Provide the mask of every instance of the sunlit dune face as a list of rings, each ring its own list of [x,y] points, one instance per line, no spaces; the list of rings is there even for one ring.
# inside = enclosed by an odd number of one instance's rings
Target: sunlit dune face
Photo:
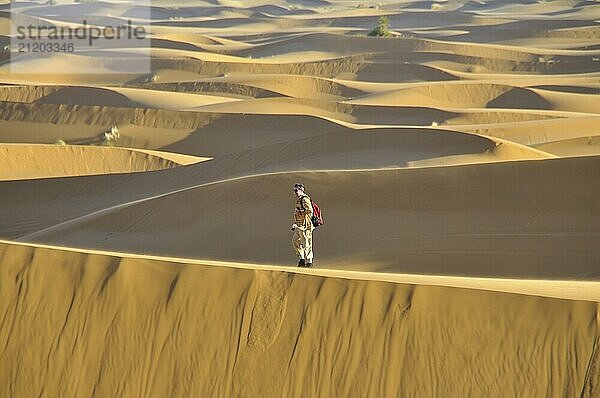
[[[56,396],[275,397],[599,397],[600,169],[600,7],[594,1],[466,1],[221,0],[136,2],[50,0],[46,2],[12,1],[0,14],[0,164],[0,397]],[[290,217],[307,191],[326,221],[311,232],[313,258],[291,247],[300,230]],[[84,36],[74,43],[49,37],[78,31]],[[114,38],[116,31],[141,37]],[[313,268],[298,267],[309,257]]]

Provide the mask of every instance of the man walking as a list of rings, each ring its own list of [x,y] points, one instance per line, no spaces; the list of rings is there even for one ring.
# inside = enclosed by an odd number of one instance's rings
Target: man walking
[[[296,196],[296,202],[294,212],[294,224],[291,226],[294,233],[292,240],[292,244],[299,258],[298,266],[310,268],[313,266],[312,235],[314,227],[311,218],[313,214],[313,208],[311,199],[305,192],[304,184],[296,183],[293,190]]]

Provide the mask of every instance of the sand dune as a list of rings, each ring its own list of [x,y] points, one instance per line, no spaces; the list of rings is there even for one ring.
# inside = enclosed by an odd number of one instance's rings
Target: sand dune
[[[29,240],[124,251],[179,254],[183,256],[246,262],[289,264],[287,206],[285,187],[301,179],[313,190],[333,221],[319,235],[319,259],[322,267],[458,275],[518,276],[556,278],[597,279],[597,211],[598,157],[582,158],[399,170],[391,170],[270,173],[263,175],[222,179],[220,183],[209,182],[210,168],[201,173],[189,168],[175,169],[180,186],[153,188],[152,180],[160,178],[160,174],[149,175],[146,182],[116,194],[118,187],[127,185],[131,177],[97,178],[76,183],[86,192],[75,195],[66,187],[74,181],[42,181],[43,185],[19,184],[4,185],[14,194],[3,199],[5,235]],[[41,206],[27,197],[30,189],[65,192]],[[103,192],[105,183],[115,188],[115,194],[109,197],[96,194],[98,200],[94,205],[85,199],[95,191]],[[25,207],[32,218],[16,220],[12,213],[22,213]],[[555,195],[555,184],[566,187],[569,195]],[[68,210],[59,215],[50,210],[55,206],[66,206]],[[573,260],[570,267],[564,268],[565,255]],[[197,180],[195,185],[183,185],[183,179]],[[274,217],[263,218],[266,208]],[[515,203],[518,197],[528,197],[527,201]],[[193,168],[210,167],[210,161]],[[211,173],[223,173],[223,166]],[[247,231],[253,231],[253,238],[248,238]]]
[[[501,138],[526,145],[537,145],[574,138],[590,137],[598,134],[598,117],[594,116],[580,116],[582,117],[562,118],[550,120],[528,121],[513,123],[478,125],[472,125],[464,126],[465,130],[474,132],[478,134]],[[462,130],[463,126],[451,125],[452,129]]]
[[[368,95],[348,102],[354,104],[385,106],[390,105],[442,107],[457,108],[461,107],[468,108],[506,108],[529,109],[550,109],[567,111],[590,112],[596,108],[594,102],[582,106],[572,101],[577,98],[581,102],[586,101],[586,94],[575,94],[552,92],[476,82],[461,83],[453,82],[449,83],[423,84],[415,87]],[[591,96],[591,101],[595,101],[597,96]]]
[[[2,395],[23,394],[122,395],[173,394],[274,396],[283,393],[288,396],[314,395],[375,396],[407,395],[422,396],[475,396],[498,390],[511,395],[535,395],[541,390],[593,398],[597,394],[598,362],[598,303],[445,287],[360,280],[285,272],[189,264],[1,244],[2,257],[0,303],[6,326],[0,329]],[[274,379],[270,369],[286,369]],[[50,297],[45,293],[49,283],[55,292]],[[561,358],[574,358],[568,364]]]
[[[114,107],[94,105],[58,105],[47,103],[45,97],[31,104],[5,102],[0,110],[0,116],[10,120],[5,126],[15,126],[15,138],[11,138],[10,129],[5,130],[5,140],[27,141],[27,132],[22,130],[17,133],[16,128],[33,127],[32,122],[41,123],[61,124],[69,126],[52,133],[53,127],[49,129],[45,139],[38,136],[37,131],[31,131],[31,136],[35,137],[35,142],[52,142],[60,138],[70,143],[93,143],[100,133],[111,126],[111,122],[118,126],[121,132],[120,145],[135,146],[152,149],[162,149],[200,156],[214,156],[220,153],[230,153],[302,137],[326,134],[337,131],[353,131],[349,127],[355,122],[365,122],[372,127],[377,125],[376,115],[370,120],[351,117],[352,108],[345,106],[333,106],[331,111],[327,111],[328,105],[309,106],[304,103],[285,100],[244,101],[227,106],[203,106],[194,109],[203,112],[173,112],[161,109],[149,111],[129,102],[128,107]],[[443,118],[431,119],[424,115],[426,123],[420,121],[416,123],[413,117],[399,117],[394,124],[419,125],[441,122]],[[172,100],[167,96],[161,99],[174,107],[178,104],[184,107],[193,104],[195,96],[181,94],[185,97]],[[277,119],[291,122],[282,124],[270,124]],[[156,133],[166,128],[171,128],[167,135]],[[85,128],[81,130],[73,127],[85,124]],[[246,131],[255,131],[255,135],[249,136]],[[59,91],[49,96],[57,98]],[[89,92],[83,89],[82,94]],[[93,128],[90,124],[98,126]]]
[[[97,147],[87,146],[3,144],[0,147],[0,180],[7,180],[41,178],[114,173],[141,172],[176,167],[178,164],[159,156],[159,152],[149,153],[144,153],[138,150],[131,150],[120,148]]]
[[[176,93],[146,90],[117,88],[115,91],[124,95],[131,100],[146,107],[171,110],[182,110],[189,109],[200,106],[220,103],[237,101],[237,99],[212,95],[205,95],[181,93]]]
[[[463,87],[459,88],[454,84],[423,85],[419,87],[368,95],[369,96],[351,101],[350,103],[356,104],[385,106],[391,104],[409,106],[442,106],[450,104],[456,107],[475,107],[484,108],[486,104],[500,96],[510,91],[510,87],[494,85],[483,85],[476,83],[463,83]]]
[[[158,0],[150,5],[105,1],[64,4],[17,2],[0,10],[0,46],[9,46],[10,19],[18,11],[30,23],[41,19],[56,26],[81,26],[81,16],[93,23],[132,22],[150,32],[151,50],[142,46],[31,57],[0,51],[0,358],[0,396],[138,396],[359,397],[600,396],[600,200],[600,51],[599,6],[593,1],[379,1],[375,3],[338,0]],[[323,210],[326,224],[315,232],[315,269],[298,268],[291,247],[292,184],[301,181]],[[383,15],[389,20],[389,38],[368,36]],[[120,73],[148,56],[149,73]],[[116,127],[120,135],[106,142],[102,134]],[[95,73],[73,74],[81,66]]]
[[[597,114],[600,113],[600,104],[599,95],[558,92],[552,92],[538,89],[534,91],[544,98],[552,107],[553,109],[557,109],[567,111],[587,113],[593,113]]]
[[[509,152],[522,150],[511,145],[499,145],[495,141],[472,135],[432,130],[401,130],[384,129],[380,130],[365,130],[359,133],[351,133],[341,130],[325,135],[306,136],[293,142],[267,143],[276,141],[271,131],[264,131],[263,142],[257,140],[239,144],[254,146],[238,152],[231,152],[231,146],[226,146],[218,135],[211,140],[208,134],[201,142],[213,142],[212,151],[219,154],[216,160],[180,170],[172,177],[158,177],[157,181],[151,176],[149,182],[132,184],[130,176],[122,176],[122,186],[114,179],[108,180],[103,176],[93,179],[82,179],[72,186],[80,185],[80,192],[87,191],[84,187],[89,183],[90,194],[106,183],[113,191],[113,198],[105,197],[98,203],[87,201],[81,204],[90,212],[99,205],[118,204],[120,200],[131,199],[153,192],[157,193],[185,188],[193,184],[207,183],[250,175],[287,171],[307,170],[307,162],[332,170],[365,168],[382,168],[414,167],[424,162],[441,165],[523,158],[523,153],[513,154]],[[19,186],[12,183],[4,187],[12,193],[12,197],[19,197],[27,203],[34,204],[27,199],[30,189],[35,189],[37,199],[47,203],[57,194],[63,199],[62,191],[69,198],[72,188],[62,185],[70,182],[61,180],[47,181],[42,184],[56,184],[60,188],[48,190],[46,199],[41,198],[46,189],[35,188],[30,184]],[[34,211],[34,222],[30,224],[17,222],[7,213],[6,224],[1,230],[13,234],[23,228],[42,228],[72,213],[64,209],[60,212],[53,212],[43,217]],[[340,149],[337,144],[341,138],[347,141],[347,149]],[[528,158],[540,158],[540,152],[529,150]],[[314,153],[314,142],[322,147],[319,153]],[[82,210],[79,204],[71,207],[76,213]],[[233,135],[225,138],[232,142],[237,141]],[[268,119],[263,119],[261,123],[270,124]],[[140,188],[141,192],[132,191],[132,188]],[[233,125],[235,120],[231,119],[228,124]],[[146,179],[145,175],[134,177]],[[195,143],[186,143],[187,148]],[[243,134],[244,130],[240,129],[239,134]],[[215,126],[217,133],[221,130]],[[435,140],[438,144],[432,145]]]
[[[561,140],[534,146],[542,151],[560,156],[579,156],[583,154],[594,155],[600,154],[600,138],[597,134],[593,136]]]

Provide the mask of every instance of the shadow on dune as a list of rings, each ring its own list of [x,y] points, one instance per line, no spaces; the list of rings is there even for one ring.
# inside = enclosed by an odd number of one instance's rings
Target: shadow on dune
[[[506,108],[529,109],[535,109],[548,110],[552,109],[552,105],[547,100],[537,93],[527,89],[519,88],[512,88],[512,89],[485,104],[487,108]]]
[[[450,119],[460,116],[460,113],[444,111],[439,109],[420,107],[405,107],[383,106],[352,105],[350,113],[356,119],[356,123],[365,124],[398,125],[409,125],[430,126],[434,123],[443,123]]]
[[[293,203],[290,188],[294,182],[302,181],[325,212],[327,224],[315,233],[315,246],[319,267],[406,273],[554,279],[598,279],[597,263],[600,240],[596,227],[600,221],[600,204],[595,193],[599,190],[598,157],[579,158],[401,170],[279,172],[233,179],[211,178],[210,173],[223,173],[224,165],[206,163],[132,178],[128,176],[100,177],[91,185],[78,181],[49,181],[26,185],[11,184],[13,196],[3,195],[3,219],[10,222],[16,212],[19,220],[10,224],[14,232],[19,227],[24,240],[111,250],[256,263],[291,264],[293,260],[289,240],[290,209]],[[31,237],[22,232],[39,230],[41,225],[27,222],[27,215],[49,218],[60,206],[68,220],[84,207],[104,208],[119,196],[122,204],[125,197],[119,190],[129,190],[129,198],[149,196],[148,192],[172,185],[177,179],[183,191],[102,212]],[[42,199],[17,200],[37,185],[39,191],[50,193],[62,185],[63,198],[37,202]],[[558,184],[568,195],[557,195],[555,189]],[[75,184],[82,191],[75,192],[64,183]],[[244,164],[253,161],[249,159],[237,156]],[[306,158],[307,166],[312,167],[312,159]],[[115,192],[108,196],[101,192]]]
[[[38,104],[61,104],[89,106],[100,106],[123,107],[133,108],[141,106],[130,100],[126,96],[109,89],[96,88],[92,87],[64,87],[45,96],[35,101]]]
[[[357,74],[356,79],[360,81],[379,82],[405,82],[428,81],[445,81],[456,80],[456,76],[444,71],[425,65],[421,65],[398,63],[365,63]]]
[[[481,147],[471,148],[471,143],[482,142],[487,149],[491,142],[486,138],[449,131],[439,131],[426,129],[394,128],[355,130],[321,118],[301,115],[220,114],[221,116],[202,128],[198,129],[183,140],[160,149],[166,151],[216,157],[276,145],[296,146],[297,142],[306,142],[304,149],[295,155],[296,159],[302,159],[312,151],[314,156],[318,156],[327,150],[317,144],[311,145],[307,138],[331,136],[332,144],[326,148],[336,148],[342,154],[345,149],[353,147],[358,140],[366,139],[366,148],[383,146],[384,148],[398,152],[398,161],[405,161],[404,155],[410,152],[410,146],[406,146],[411,139],[418,138],[420,147],[430,148],[430,157],[480,152],[485,150]],[[400,114],[395,116],[401,117],[410,113],[410,108],[403,110],[393,109]],[[430,117],[445,117],[446,113],[433,111]],[[450,143],[457,140],[466,145],[454,148]],[[372,112],[365,107],[358,107],[359,112]],[[380,163],[370,167],[381,167]],[[289,157],[295,157],[292,152]],[[268,156],[264,161],[269,162]],[[341,168],[351,167],[345,165]]]

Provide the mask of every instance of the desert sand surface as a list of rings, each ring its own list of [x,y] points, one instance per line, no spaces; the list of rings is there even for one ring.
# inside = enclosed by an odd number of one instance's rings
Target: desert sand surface
[[[118,148],[111,148],[96,146],[69,145],[17,144],[0,144],[0,180],[10,180],[105,174],[140,172],[165,169],[199,162],[207,159],[173,153],[138,149]]]
[[[5,47],[0,56],[0,396],[431,397],[600,397],[600,6],[596,1],[449,1],[237,0],[194,1],[156,0],[150,8],[131,2],[27,2],[17,11],[58,26],[79,26],[82,14],[101,21],[133,21],[151,32],[151,73],[121,73],[146,50],[134,47],[11,59]],[[299,269],[290,244],[293,183],[302,182],[325,213],[325,225],[315,231],[316,269]],[[0,43],[9,44],[11,8],[0,6]],[[389,19],[389,37],[368,37],[382,15]],[[75,66],[91,68],[92,74],[74,74]],[[118,51],[120,57],[108,59],[102,51]]]
[[[111,255],[107,253],[2,243],[0,249],[3,263],[0,281],[4,328],[0,329],[1,365],[3,395],[90,395],[151,396],[160,395],[263,396],[302,396],[484,396],[537,396],[540,390],[554,395],[595,397],[598,356],[598,301],[598,283],[557,284],[544,290],[533,280],[517,295],[499,281],[484,282],[482,288],[452,286],[462,283],[454,278],[433,285],[428,277],[396,278],[395,282],[373,279],[373,273],[337,274],[327,270],[293,270],[283,267],[213,263]],[[588,292],[588,300],[574,299],[567,290]],[[41,364],[30,368],[28,358],[44,358]],[[47,294],[49,285],[61,294]]]

